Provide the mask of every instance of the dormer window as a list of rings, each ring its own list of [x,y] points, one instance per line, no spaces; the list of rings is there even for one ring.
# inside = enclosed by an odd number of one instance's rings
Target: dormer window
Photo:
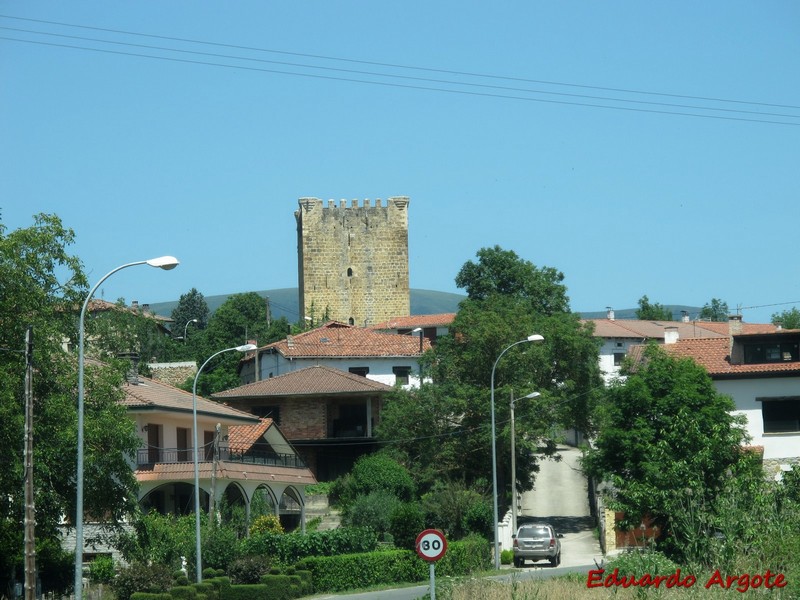
[[[749,343],[744,346],[744,362],[747,364],[759,364],[768,363],[800,361],[800,343],[796,341],[787,341],[781,342],[770,341],[761,343]]]

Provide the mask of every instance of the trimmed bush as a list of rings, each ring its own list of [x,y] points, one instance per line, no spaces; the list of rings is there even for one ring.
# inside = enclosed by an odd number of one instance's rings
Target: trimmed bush
[[[161,593],[136,592],[131,596],[131,600],[172,600],[171,594],[167,592]]]
[[[285,565],[293,564],[304,558],[312,556],[323,556],[367,552],[374,550],[378,544],[375,532],[367,528],[340,528],[335,530],[312,532],[305,535],[298,533],[293,533],[281,535],[267,533],[241,540],[240,551],[243,555],[260,555],[268,557],[274,562],[278,562]]]
[[[197,590],[192,586],[175,586],[170,589],[169,592],[172,598],[176,600],[194,600],[197,595]]]
[[[121,569],[116,577],[112,582],[111,586],[118,600],[131,600],[131,596],[136,592],[157,593],[165,593],[172,587],[173,581],[170,570],[167,566],[156,563],[150,564],[135,563]]]
[[[408,550],[391,550],[386,551],[323,557],[309,557],[297,565],[302,569],[311,571],[314,592],[341,591],[372,586],[372,585],[419,581],[425,578],[427,569],[423,562]]]
[[[404,503],[397,506],[391,515],[390,524],[390,533],[394,541],[395,546],[402,549],[411,550],[415,550],[415,544],[417,535],[424,529],[425,516],[419,504],[415,503]]]
[[[260,555],[250,555],[233,560],[228,568],[228,574],[231,578],[233,584],[254,584],[259,583],[261,576],[270,572],[270,561],[266,556]]]

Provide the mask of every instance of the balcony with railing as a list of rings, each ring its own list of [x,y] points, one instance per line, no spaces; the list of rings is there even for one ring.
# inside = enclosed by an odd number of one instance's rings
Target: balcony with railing
[[[298,455],[251,451],[246,453],[234,451],[227,447],[219,447],[219,460],[225,462],[305,469],[306,465]],[[194,463],[194,454],[192,448],[142,448],[137,451],[137,467],[144,468],[157,464],[167,464]],[[204,463],[213,462],[213,452],[209,449],[200,448],[199,462]]]

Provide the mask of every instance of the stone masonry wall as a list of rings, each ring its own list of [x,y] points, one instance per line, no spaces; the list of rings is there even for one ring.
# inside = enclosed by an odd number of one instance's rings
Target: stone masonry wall
[[[328,201],[327,207],[319,198],[303,198],[299,200],[299,208],[295,213],[298,235],[298,275],[299,303],[303,316],[310,316],[318,324],[327,310],[330,319],[362,326],[382,322],[394,316],[410,315],[408,251],[408,197],[391,197],[384,206],[379,198],[373,207],[371,200],[345,202]]]

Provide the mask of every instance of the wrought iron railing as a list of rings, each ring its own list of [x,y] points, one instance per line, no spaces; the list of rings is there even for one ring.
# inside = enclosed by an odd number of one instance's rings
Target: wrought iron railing
[[[238,452],[222,446],[219,450],[219,460],[222,461],[248,464],[297,468],[306,468],[305,464],[299,456],[292,454],[288,454],[257,452]],[[137,450],[137,466],[144,466],[159,463],[175,464],[180,463],[193,463],[194,459],[193,449],[163,448],[146,448]],[[210,450],[200,448],[199,462],[213,462],[213,456]]]

